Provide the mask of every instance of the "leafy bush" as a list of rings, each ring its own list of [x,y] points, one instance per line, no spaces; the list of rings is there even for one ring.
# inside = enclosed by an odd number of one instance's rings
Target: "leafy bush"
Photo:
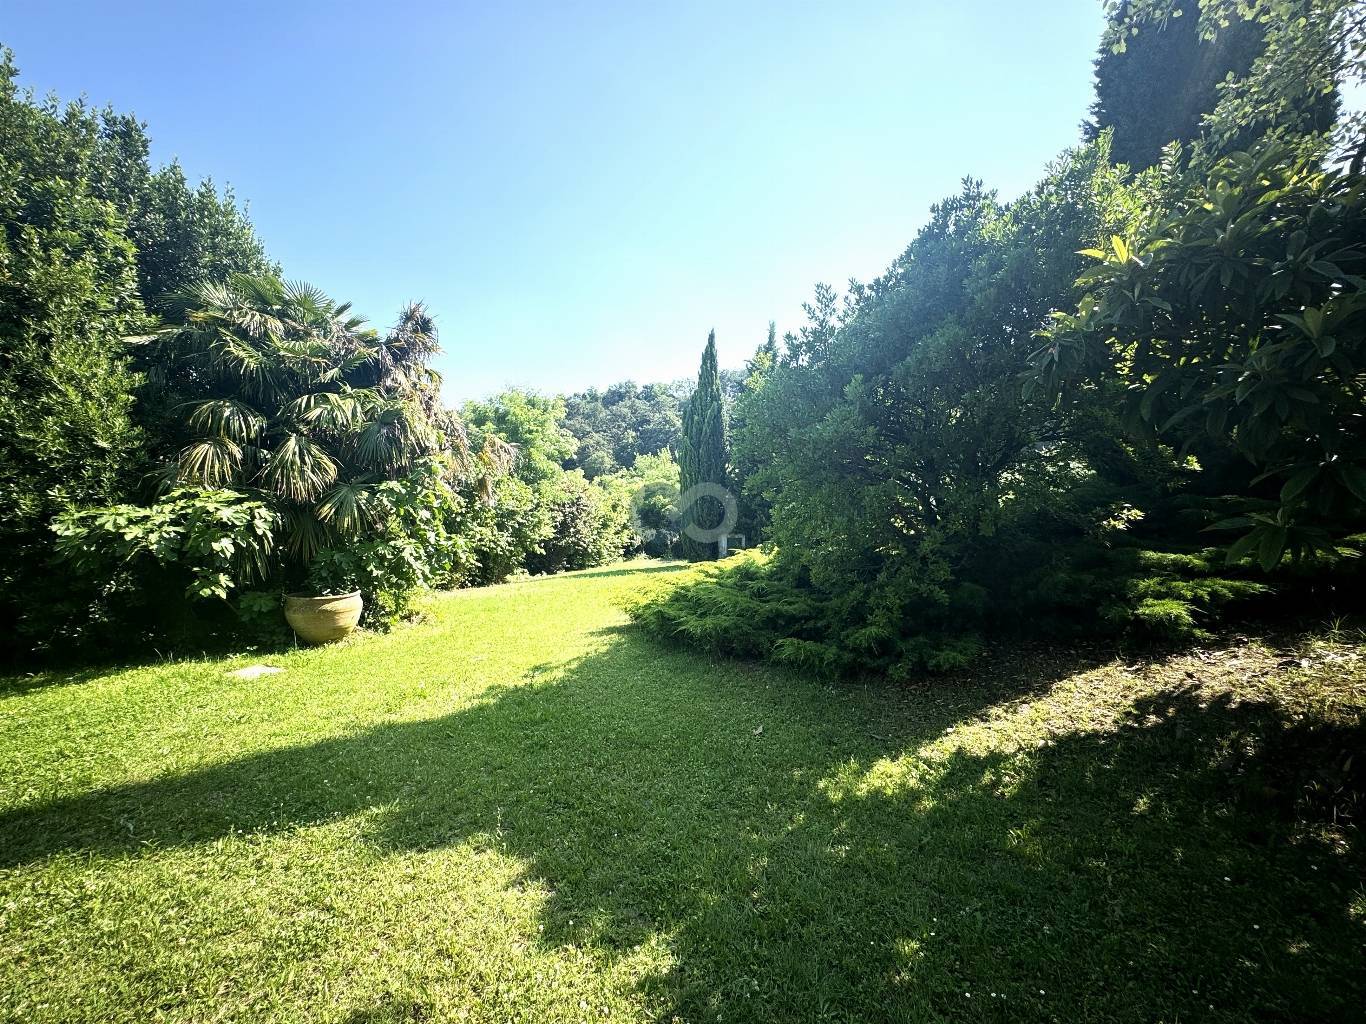
[[[264,502],[233,491],[180,488],[150,507],[127,505],[67,513],[54,523],[60,556],[88,575],[105,575],[112,564],[125,564],[145,557],[160,566],[179,565],[187,574],[186,592],[189,596],[225,598],[237,582],[261,580],[270,575],[280,517]]]
[[[550,532],[538,551],[531,553],[527,561],[528,571],[535,573],[548,573],[587,568],[618,559],[632,543],[629,507],[621,494],[586,480],[582,473],[575,471],[563,474],[552,483],[544,486],[542,492],[549,514]]]
[[[14,625],[0,642],[0,656],[11,657],[71,643],[67,630],[86,613],[92,630],[119,606],[78,590],[51,572],[55,538],[49,527],[55,517],[75,507],[112,504],[136,497],[162,410],[137,402],[142,378],[122,339],[145,332],[152,324],[145,308],[159,292],[219,272],[271,269],[243,213],[208,183],[191,189],[178,167],[152,171],[144,128],[134,117],[21,92],[11,53],[0,46],[0,359],[0,507],[0,544],[7,554],[0,572],[0,610]]]
[[[678,466],[666,449],[654,454],[637,456],[633,467],[597,481],[629,509],[629,540],[625,550],[659,558],[667,558],[675,553],[680,530],[681,516],[678,508],[680,479]]]
[[[123,505],[63,513],[53,524],[57,555],[63,562],[63,596],[43,605],[45,633],[55,647],[127,649],[139,643],[165,639],[184,626],[188,605],[226,597],[237,584],[263,581],[271,575],[279,517],[265,503],[234,491],[180,488],[151,506]]]
[[[364,624],[385,629],[409,614],[413,595],[420,589],[461,586],[471,577],[475,568],[470,538],[451,529],[459,523],[465,501],[441,481],[434,468],[429,476],[378,484],[366,508],[376,527],[364,535],[319,552],[309,564],[307,583],[313,593],[334,594],[360,590],[365,601]]]
[[[241,590],[230,602],[235,617],[233,634],[247,642],[266,647],[277,647],[289,644],[294,636],[283,615],[283,595],[277,588]]]
[[[512,454],[508,465],[486,475],[492,499],[487,510],[475,515],[484,522],[474,546],[481,565],[481,582],[496,582],[519,570],[542,573],[585,568],[618,558],[633,545],[628,494],[624,493],[622,473],[589,481],[580,470],[566,472],[561,466],[573,449],[573,439],[564,429],[565,402],[512,389],[483,402],[469,402],[462,409],[473,444],[486,446],[492,441],[502,445]]]
[[[485,401],[469,401],[461,408],[461,416],[470,433],[471,440],[477,447],[488,436],[496,437],[513,450],[515,457],[511,467],[515,476],[530,485],[535,486],[558,479],[563,472],[561,463],[570,457],[574,449],[574,440],[563,427],[565,404],[562,399],[546,397],[529,391],[509,389]]]
[[[469,582],[482,585],[498,583],[525,572],[527,563],[550,534],[552,527],[549,509],[541,499],[538,490],[511,475],[495,481],[489,501],[468,503],[461,516],[462,532],[469,538],[474,566]]]
[[[828,288],[820,288],[803,327],[744,401],[744,426],[736,433],[737,460],[757,468],[747,487],[772,501],[770,534],[778,549],[772,566],[729,568],[640,613],[655,629],[716,650],[778,658],[829,672],[953,667],[971,653],[970,635],[989,618],[1004,619],[1012,596],[1001,577],[1040,600],[1055,576],[1058,604],[1074,591],[1047,553],[1115,514],[1108,493],[1079,499],[1079,509],[1045,528],[1036,546],[1023,523],[1042,520],[1096,476],[1088,446],[1098,408],[1057,410],[1021,394],[1017,381],[1042,311],[1064,304],[1083,261],[1074,250],[1130,214],[1135,188],[1107,163],[1104,141],[1066,156],[1039,187],[1007,207],[974,183],[935,208],[930,222],[886,275],[869,285],[855,285],[843,303]],[[1011,546],[1029,557],[1016,571],[1009,557]],[[1117,458],[1140,476],[1139,459]]]
[[[1073,313],[1056,313],[1033,362],[1034,382],[1068,399],[1090,388],[1121,386],[1128,428],[1195,452],[1201,464],[1219,472],[1220,491],[1245,497],[1243,513],[1218,525],[1244,534],[1230,549],[1231,559],[1253,556],[1268,571],[1285,556],[1333,549],[1332,537],[1359,529],[1366,511],[1366,429],[1363,425],[1361,377],[1366,358],[1366,192],[1359,177],[1330,171],[1276,143],[1226,157],[1181,199],[1175,212],[1130,239],[1115,235],[1104,248],[1085,251],[1098,262],[1080,278],[1088,289]],[[1278,498],[1269,509],[1261,499]]]

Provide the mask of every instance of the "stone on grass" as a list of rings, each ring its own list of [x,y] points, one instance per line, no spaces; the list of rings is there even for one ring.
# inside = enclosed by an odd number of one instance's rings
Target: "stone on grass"
[[[262,676],[275,674],[283,672],[282,668],[261,664],[252,665],[227,673],[231,677],[250,680]]]

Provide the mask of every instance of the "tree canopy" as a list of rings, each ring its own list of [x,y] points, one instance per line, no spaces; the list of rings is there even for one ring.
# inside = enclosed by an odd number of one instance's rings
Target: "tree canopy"
[[[1158,163],[1164,147],[1173,142],[1188,143],[1200,137],[1205,116],[1217,106],[1220,85],[1229,75],[1244,76],[1266,44],[1260,23],[1239,18],[1211,38],[1202,33],[1199,0],[1181,0],[1165,9],[1144,11],[1124,0],[1115,13],[1095,61],[1095,98],[1084,131],[1091,140],[1104,131],[1111,131],[1111,158],[1140,170]]]
[[[579,468],[591,479],[632,468],[640,456],[657,454],[662,451],[677,452],[681,433],[680,402],[669,385],[657,383],[638,386],[632,381],[624,381],[600,391],[593,389],[568,396],[565,400],[564,428],[575,438],[575,449],[565,463],[567,468]]]

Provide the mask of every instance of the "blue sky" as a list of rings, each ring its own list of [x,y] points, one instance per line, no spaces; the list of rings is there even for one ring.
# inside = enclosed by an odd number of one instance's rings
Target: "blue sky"
[[[668,380],[693,374],[708,328],[716,327],[721,365],[736,366],[762,341],[769,319],[794,329],[814,283],[873,277],[905,246],[933,203],[971,174],[1011,197],[1031,185],[1054,154],[1073,143],[1090,98],[1090,66],[1103,24],[1099,0],[830,3],[334,3],[64,2],[60,0],[0,0],[0,40],[14,49],[25,85],[133,111],[149,123],[156,160],[179,159],[190,175],[232,184],[286,275],[312,281],[385,326],[407,299],[426,300],[439,319],[447,397],[453,402],[515,384],[554,392],[623,380]]]

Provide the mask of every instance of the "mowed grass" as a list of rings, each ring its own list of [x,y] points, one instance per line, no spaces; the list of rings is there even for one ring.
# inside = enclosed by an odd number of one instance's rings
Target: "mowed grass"
[[[1360,645],[1344,640],[1231,641],[1145,663],[1100,653],[1000,652],[974,674],[901,690],[877,683],[840,685],[663,647],[627,627],[617,602],[660,566],[598,571],[431,598],[423,623],[327,649],[6,680],[0,693],[0,1019],[29,1021],[1135,1021],[1360,1020],[1366,989],[1366,891],[1346,752],[1361,742],[1366,669]],[[251,681],[226,674],[259,659],[286,670]]]

